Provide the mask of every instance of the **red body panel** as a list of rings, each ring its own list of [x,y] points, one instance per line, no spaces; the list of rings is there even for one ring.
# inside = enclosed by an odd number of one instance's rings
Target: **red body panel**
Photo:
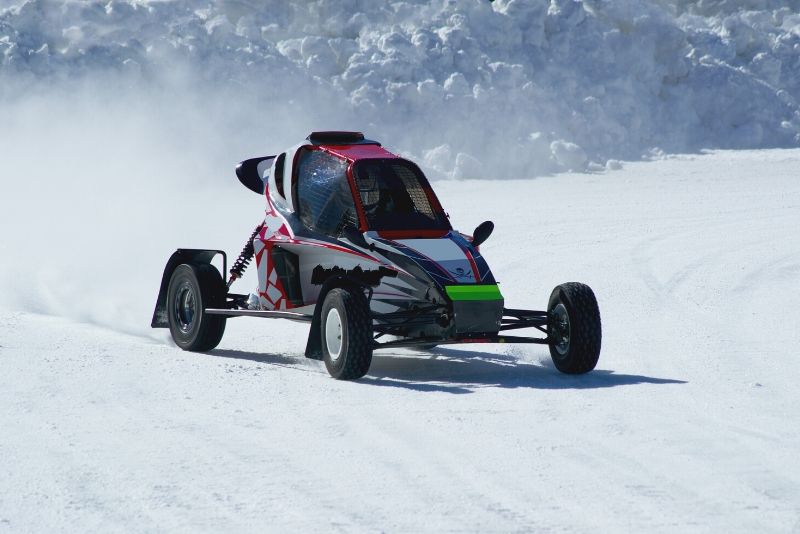
[[[338,157],[348,160],[350,164],[347,171],[347,176],[355,202],[357,214],[359,221],[359,231],[364,232],[369,230],[365,214],[352,172],[352,164],[359,160],[368,159],[401,159],[397,155],[390,152],[378,145],[366,144],[358,144],[354,145],[323,145],[309,146],[308,149],[320,149]],[[381,231],[380,235],[389,239],[394,239],[414,237],[422,237],[439,238],[445,236],[450,230],[418,230],[414,231]],[[427,197],[433,208],[447,216],[438,199],[428,184],[424,188]]]
[[[378,145],[365,144],[361,145],[320,145],[321,148],[333,154],[346,159],[352,162],[362,159],[391,158],[397,158],[400,157],[386,150]]]

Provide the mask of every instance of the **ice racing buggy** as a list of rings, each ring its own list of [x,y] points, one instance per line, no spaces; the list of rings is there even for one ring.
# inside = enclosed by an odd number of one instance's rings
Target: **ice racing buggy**
[[[471,236],[456,232],[419,166],[392,153],[357,132],[314,132],[303,142],[278,155],[243,160],[235,170],[241,183],[266,199],[266,214],[229,270],[224,250],[177,249],[165,267],[152,323],[153,328],[169,328],[175,343],[184,350],[204,352],[215,348],[222,338],[227,318],[242,316],[287,319],[311,323],[304,355],[323,360],[330,374],[337,379],[357,379],[368,373],[374,349],[405,347],[429,348],[436,345],[460,343],[547,343],[556,369],[571,374],[586,373],[596,366],[601,346],[601,322],[596,298],[588,286],[578,283],[563,283],[552,291],[546,312],[505,308],[502,293],[479,248],[494,230],[491,222],[480,223]],[[229,289],[255,256],[258,275],[258,295],[230,293]],[[505,331],[533,327],[545,336],[534,337],[505,335]],[[211,260],[218,255],[229,278],[225,282]]]

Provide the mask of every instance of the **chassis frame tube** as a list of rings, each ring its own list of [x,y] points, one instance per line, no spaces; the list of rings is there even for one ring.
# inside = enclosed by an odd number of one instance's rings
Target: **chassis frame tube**
[[[439,345],[450,344],[501,343],[536,344],[549,344],[549,337],[542,338],[525,336],[504,335],[499,333],[487,335],[462,335],[447,339],[435,338],[404,339],[382,342],[374,342],[373,349],[423,346],[433,344]],[[543,311],[511,309],[504,309],[499,331],[528,328],[534,328],[547,335],[548,312]]]
[[[220,315],[230,317],[257,317],[262,318],[285,319],[300,322],[311,322],[313,316],[300,313],[285,311],[252,310],[234,309],[225,309],[205,308],[205,313],[211,315]]]
[[[491,335],[463,335],[448,339],[432,338],[402,339],[391,341],[373,343],[373,349],[379,349],[423,346],[433,344],[439,345],[452,344],[512,343],[527,344],[548,344],[550,339],[525,336],[502,335],[498,333]],[[500,330],[506,330],[526,328],[536,328],[546,334],[547,312],[527,310],[504,310],[504,315]],[[210,315],[219,315],[229,317],[251,317],[277,319],[286,319],[298,322],[311,323],[314,317],[310,315],[288,311],[280,311],[206,308],[204,312]],[[386,329],[394,326],[388,324],[374,325],[380,337]],[[397,319],[414,317],[415,313],[401,312],[397,314]],[[372,319],[384,320],[393,314],[378,314]]]
[[[409,340],[404,339],[380,343],[375,342],[372,349],[404,348],[408,347],[423,346],[434,344],[436,345],[500,343],[541,344],[549,344],[548,338],[539,338],[519,336],[512,336],[492,335],[494,336],[474,337],[467,337],[448,339],[425,338]]]

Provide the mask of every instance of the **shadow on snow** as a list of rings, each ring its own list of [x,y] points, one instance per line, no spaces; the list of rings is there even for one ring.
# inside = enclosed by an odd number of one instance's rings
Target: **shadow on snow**
[[[617,374],[609,370],[598,369],[584,375],[568,375],[558,372],[551,364],[546,366],[519,361],[515,356],[441,348],[434,348],[428,358],[403,354],[395,354],[389,358],[374,358],[370,371],[365,380],[375,385],[405,388],[422,391],[443,391],[453,393],[469,393],[482,387],[553,389],[592,389],[641,384],[682,384],[687,382],[681,380],[658,378],[637,375]]]
[[[359,383],[376,386],[401,388],[425,392],[444,392],[456,394],[471,393],[483,387],[552,389],[593,389],[642,384],[686,384],[683,380],[650,377],[641,375],[618,374],[610,370],[597,369],[585,375],[567,375],[558,372],[552,365],[539,365],[520,361],[514,356],[474,351],[457,350],[438,347],[426,353],[406,353],[376,352],[369,373]],[[243,360],[296,369],[300,371],[328,374],[321,367],[322,363],[296,356],[218,349],[208,353],[213,356]]]
[[[323,369],[321,370],[315,366],[308,364],[314,360],[309,360],[301,356],[254,352],[226,349],[215,349],[207,353],[210,356],[240,360],[245,360],[268,365],[290,368],[300,371],[315,373],[328,373]]]

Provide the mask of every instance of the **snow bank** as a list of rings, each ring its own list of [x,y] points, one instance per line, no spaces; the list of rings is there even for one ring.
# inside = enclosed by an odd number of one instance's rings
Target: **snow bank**
[[[635,159],[656,151],[679,152],[708,148],[780,147],[800,144],[800,16],[797,2],[756,1],[732,2],[561,0],[410,0],[388,4],[363,0],[282,2],[178,0],[154,1],[131,0],[75,1],[35,0],[9,3],[0,14],[0,76],[19,90],[63,80],[117,73],[130,81],[171,85],[176,93],[224,88],[237,94],[220,111],[224,117],[240,124],[239,139],[276,137],[288,143],[313,128],[358,127],[424,163],[433,175],[455,177],[524,177],[561,170],[598,168],[610,159]],[[5,87],[5,100],[14,99],[14,91]],[[262,151],[278,148],[261,142]]]

